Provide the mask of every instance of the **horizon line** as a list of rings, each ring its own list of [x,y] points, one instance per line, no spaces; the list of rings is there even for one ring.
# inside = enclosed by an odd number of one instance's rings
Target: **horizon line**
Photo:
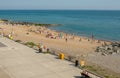
[[[96,11],[94,10],[99,11],[114,11],[112,10],[116,11],[120,11],[120,9],[0,9],[1,10],[92,10]]]

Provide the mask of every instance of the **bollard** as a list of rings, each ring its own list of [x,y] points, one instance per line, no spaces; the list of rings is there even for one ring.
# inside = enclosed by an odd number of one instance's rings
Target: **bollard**
[[[47,52],[49,52],[49,48],[47,48]]]
[[[43,52],[42,51],[41,47],[40,49],[39,47],[39,53]]]
[[[83,67],[85,65],[85,61],[83,60],[80,61],[80,66]]]
[[[13,36],[10,36],[10,39],[13,40]]]
[[[59,56],[61,60],[64,60],[64,54],[62,52]]]
[[[75,65],[77,68],[78,64],[78,60],[75,61]]]

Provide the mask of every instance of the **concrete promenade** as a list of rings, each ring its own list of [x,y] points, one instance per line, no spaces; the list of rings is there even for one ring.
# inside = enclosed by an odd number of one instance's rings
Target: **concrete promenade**
[[[57,59],[57,56],[51,55],[52,54],[47,54],[37,53],[37,51],[33,49],[23,45],[15,42],[6,38],[2,37],[0,37],[0,42],[4,44],[4,46],[1,45],[0,48],[0,78],[80,78],[80,72],[83,71],[79,69],[75,67],[74,68],[74,64],[68,61],[64,60]],[[97,77],[89,73],[89,75],[93,78],[100,78],[98,77]]]

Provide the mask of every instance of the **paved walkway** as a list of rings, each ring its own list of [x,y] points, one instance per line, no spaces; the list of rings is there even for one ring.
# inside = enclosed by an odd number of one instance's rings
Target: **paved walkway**
[[[5,74],[1,74],[4,75],[6,74],[6,76],[2,76],[2,78],[79,78],[80,76],[80,74],[81,70],[75,67],[74,68],[74,64],[68,61],[64,60],[57,59],[56,56],[49,54],[35,53],[38,51],[31,49],[33,48],[28,48],[28,47],[23,45],[10,40],[6,38],[0,38],[0,42],[4,44],[5,45],[7,46],[1,47],[0,48],[0,70]],[[92,78],[99,78],[97,77],[96,77],[90,74]],[[0,77],[1,78],[1,76]]]

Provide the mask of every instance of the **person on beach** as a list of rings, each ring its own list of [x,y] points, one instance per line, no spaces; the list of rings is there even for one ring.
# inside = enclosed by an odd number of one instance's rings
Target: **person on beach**
[[[75,36],[73,33],[72,38],[74,41]]]
[[[8,34],[9,39],[11,36],[11,34]]]
[[[100,40],[97,40],[97,43],[100,43]]]
[[[2,32],[1,35],[1,37],[4,37],[4,32]]]
[[[89,39],[88,37],[88,41],[91,41]]]
[[[66,37],[65,39],[66,43],[68,40]]]
[[[108,44],[104,41],[103,45],[107,46],[106,45]]]
[[[80,37],[79,42],[82,40]]]
[[[66,38],[68,36],[66,33]]]
[[[63,36],[61,32],[59,35],[59,38],[63,38],[61,37]]]
[[[91,38],[91,43],[94,42],[94,35],[92,33]]]
[[[42,52],[41,48],[41,44],[39,42],[38,47],[39,53]]]
[[[93,41],[94,38],[94,35],[92,33],[91,37]]]

